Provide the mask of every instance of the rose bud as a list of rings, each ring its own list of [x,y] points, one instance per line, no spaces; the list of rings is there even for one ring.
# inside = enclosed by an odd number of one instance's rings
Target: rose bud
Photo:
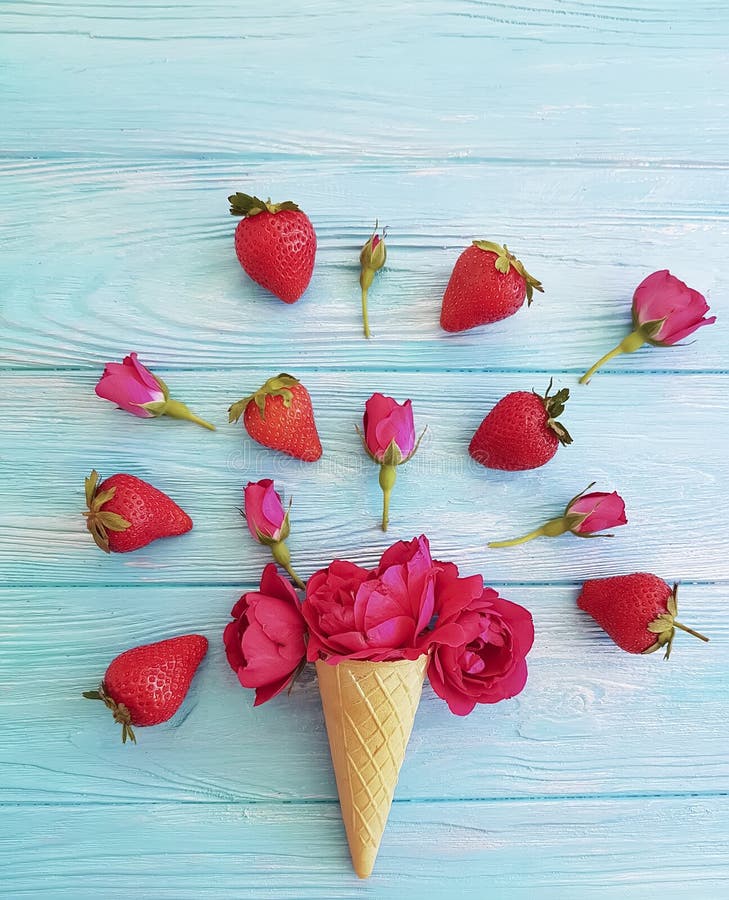
[[[378,222],[376,221],[373,233],[361,250],[360,257],[361,270],[360,277],[364,334],[366,338],[370,338],[370,332],[367,307],[367,297],[369,288],[373,281],[375,273],[384,266],[386,259],[386,250],[385,239],[387,228],[383,229],[382,236],[378,235]]]
[[[268,563],[262,574],[259,591],[244,594],[231,611],[232,621],[225,627],[223,639],[228,661],[243,687],[256,689],[255,707],[262,704],[279,693],[292,682],[305,663],[306,648],[305,639],[305,626],[298,598],[292,587],[277,573],[274,564]]]
[[[303,589],[305,585],[292,568],[290,554],[285,542],[290,532],[289,516],[290,504],[288,510],[284,510],[280,495],[274,490],[274,482],[270,479],[263,479],[257,482],[249,482],[244,491],[244,513],[249,530],[254,539],[260,543],[269,547],[274,558],[287,572],[297,586]]]
[[[116,403],[118,407],[138,417],[147,418],[168,415],[174,418],[189,420],[210,430],[216,430],[214,426],[192,413],[184,403],[171,398],[166,384],[138,361],[136,352],[125,357],[122,363],[107,363],[103,374],[96,386],[95,391],[98,396]]]
[[[493,589],[485,587],[474,596],[453,623],[462,629],[465,641],[456,647],[437,642],[433,648],[428,668],[428,678],[435,693],[446,701],[452,713],[463,716],[469,714],[477,703],[494,703],[516,696],[525,686],[527,679],[526,657],[533,644],[534,632],[532,617],[528,610],[499,596]],[[452,573],[449,578],[457,589],[459,581],[469,588],[471,579],[456,579]]]
[[[399,404],[392,398],[376,393],[367,400],[363,420],[363,431],[357,429],[366,452],[374,462],[380,465],[379,482],[383,492],[382,530],[386,532],[389,520],[389,505],[390,495],[396,480],[396,467],[407,462],[415,455],[426,428],[416,440],[411,400],[406,400],[403,404]]]
[[[568,503],[563,515],[549,521],[542,526],[521,537],[509,540],[488,543],[489,548],[510,547],[525,543],[540,536],[555,537],[569,531],[580,537],[593,537],[605,529],[614,528],[627,524],[624,501],[617,492],[608,493],[604,492],[585,493],[594,485],[594,482]]]
[[[712,324],[716,321],[716,317],[704,318],[709,308],[703,295],[689,287],[667,270],[660,270],[650,275],[636,288],[633,299],[632,312],[634,330],[616,347],[607,353],[582,376],[580,383],[587,383],[595,372],[607,362],[622,353],[634,352],[647,343],[657,346],[672,346],[702,326]]]

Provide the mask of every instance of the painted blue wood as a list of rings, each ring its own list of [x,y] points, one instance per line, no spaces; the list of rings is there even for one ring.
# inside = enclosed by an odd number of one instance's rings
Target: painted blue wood
[[[728,496],[727,301],[727,13],[716,0],[478,2],[431,0],[364,9],[327,0],[151,4],[7,1],[2,6],[0,272],[0,867],[3,896],[53,898],[402,897],[608,897],[714,898],[727,894],[726,741]],[[427,531],[436,550],[532,609],[538,630],[527,689],[517,699],[458,720],[426,689],[376,873],[369,884],[358,884],[349,868],[314,679],[308,674],[293,694],[256,711],[225,665],[219,634],[237,594],[254,584],[266,555],[248,539],[237,512],[245,480],[272,474],[293,501],[291,550],[304,574],[338,554],[371,564],[389,540],[375,528],[380,500],[375,476],[352,431],[367,396],[375,389],[413,398],[417,423],[430,426],[421,453],[398,477],[390,538]],[[169,724],[142,732],[138,747],[120,746],[110,719],[80,696],[121,648],[191,629],[208,634],[212,648],[181,711]],[[234,259],[226,194],[239,188],[295,198],[311,215],[320,239],[312,287],[295,307],[280,305],[249,282]],[[574,604],[581,578],[645,568],[681,581],[682,616],[712,637],[707,647],[682,635],[670,663],[622,654]],[[196,520],[193,533],[126,557],[106,558],[92,547],[81,520],[81,480],[91,466],[148,477],[179,500]],[[483,414],[507,390],[545,386],[551,374],[573,391],[565,416],[576,440],[540,472],[492,474],[469,463],[464,447]],[[436,324],[440,297],[457,253],[474,237],[503,238],[546,285],[532,308],[490,328],[447,337]],[[632,290],[646,273],[667,266],[707,295],[720,320],[685,348],[644,351],[615,362],[586,389],[576,377],[624,334]],[[275,371],[295,367],[311,391],[326,453],[319,464],[301,465],[259,449],[225,421],[225,407]],[[101,364],[136,348],[180,396],[222,426],[214,436],[183,423],[134,421],[92,395]],[[625,494],[631,524],[610,541],[545,540],[514,551],[486,551],[486,540],[516,534],[547,518],[592,478]],[[390,225],[389,263],[370,293],[375,341],[360,339],[356,254],[375,217]]]

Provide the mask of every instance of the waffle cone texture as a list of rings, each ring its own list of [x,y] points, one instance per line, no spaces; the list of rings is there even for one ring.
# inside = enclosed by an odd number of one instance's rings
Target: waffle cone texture
[[[355,872],[361,878],[367,878],[372,872],[391,807],[395,789],[421,695],[428,659],[425,654],[414,661],[404,660],[389,662],[351,661],[333,665],[317,660],[316,669],[343,820]]]

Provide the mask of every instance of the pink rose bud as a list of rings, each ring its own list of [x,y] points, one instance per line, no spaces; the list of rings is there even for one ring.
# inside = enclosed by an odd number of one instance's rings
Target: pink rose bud
[[[360,255],[360,263],[361,267],[360,280],[364,334],[366,338],[370,338],[370,331],[368,318],[367,301],[368,291],[374,279],[375,273],[384,266],[387,254],[385,242],[386,229],[383,229],[382,237],[377,233],[378,223],[376,221],[373,233],[362,248]]]
[[[380,465],[380,484],[384,498],[382,525],[382,530],[386,532],[389,519],[389,499],[396,480],[396,467],[410,460],[416,453],[424,432],[416,439],[411,400],[406,400],[403,404],[399,404],[392,398],[376,393],[367,400],[363,420],[363,431],[359,432],[365,449],[372,460]]]
[[[131,353],[120,363],[107,363],[103,374],[96,386],[95,391],[98,396],[115,403],[120,408],[138,417],[147,418],[168,415],[174,418],[186,419],[213,431],[215,427],[192,413],[185,404],[171,398],[166,384],[138,361],[136,353]]]
[[[257,482],[249,482],[244,491],[244,511],[249,530],[254,539],[262,543],[277,542],[288,537],[288,514],[284,509],[279,494],[275,491],[273,481],[269,479],[263,479]]]
[[[624,501],[617,492],[608,493],[604,492],[594,492],[580,495],[567,506],[565,517],[580,517],[579,521],[575,521],[569,530],[578,535],[591,535],[595,533],[627,524]]]
[[[95,389],[96,394],[100,397],[116,403],[118,407],[138,417],[153,417],[158,414],[146,408],[145,404],[165,403],[164,392],[155,376],[137,360],[137,353],[131,353],[120,363],[107,362],[104,372]]]
[[[411,401],[407,400],[402,404],[398,404],[394,399],[375,392],[366,403],[363,424],[364,437],[366,448],[375,461],[382,464],[386,455],[390,453],[390,464],[398,465],[411,454],[415,445],[415,431]]]
[[[249,482],[244,491],[244,513],[249,531],[255,540],[269,547],[274,558],[287,572],[297,586],[303,589],[305,585],[293,569],[289,550],[285,542],[290,533],[289,510],[284,509],[280,496],[274,488],[274,482],[270,479],[263,479],[257,482]]]
[[[522,544],[540,536],[555,537],[569,531],[580,537],[591,537],[608,528],[614,528],[627,524],[624,501],[617,492],[608,493],[604,492],[585,493],[595,484],[593,483],[568,503],[562,516],[552,519],[543,525],[521,537],[504,541],[491,542],[487,545],[491,548],[511,547]]]
[[[256,689],[255,706],[260,705],[278,694],[291,684],[305,663],[306,646],[305,639],[305,626],[298,597],[291,586],[277,573],[273,564],[268,564],[263,571],[259,591],[245,593],[231,611],[232,621],[225,627],[223,640],[228,661],[243,687]]]
[[[672,346],[702,326],[712,324],[716,321],[716,317],[704,318],[709,308],[703,295],[689,287],[667,270],[660,270],[648,276],[635,290],[632,309],[634,330],[616,347],[607,353],[582,376],[580,383],[587,383],[595,372],[607,362],[622,353],[634,352],[647,343],[657,346]]]
[[[717,317],[705,318],[709,308],[703,295],[689,287],[667,270],[661,270],[650,275],[637,287],[633,300],[633,314],[635,324],[649,333],[648,342],[666,346],[675,344],[704,325],[713,324]]]

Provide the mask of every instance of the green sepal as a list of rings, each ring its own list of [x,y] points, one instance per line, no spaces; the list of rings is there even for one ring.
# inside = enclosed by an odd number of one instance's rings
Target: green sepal
[[[285,373],[280,373],[279,375],[269,379],[255,392],[232,404],[229,408],[229,423],[237,422],[251,401],[255,402],[262,420],[265,420],[266,397],[282,396],[284,407],[290,408],[293,398],[292,388],[300,383],[298,379]]]
[[[130,527],[130,523],[120,515],[112,512],[105,512],[103,510],[97,513],[97,520],[105,527],[107,531],[120,532],[125,530]]]
[[[159,386],[163,393],[165,400],[168,400],[170,396],[170,392],[168,387],[161,377],[153,373],[150,373],[157,382]]]
[[[275,204],[271,202],[270,198],[264,201],[259,198],[243,193],[238,192],[229,196],[228,199],[231,206],[230,210],[230,214],[235,216],[250,217],[257,215],[265,211],[274,214],[284,210],[295,211],[299,211],[299,206],[291,201],[285,201],[281,203]]]
[[[568,387],[560,390],[554,395],[550,397],[550,392],[553,382],[551,378],[546,393],[542,396],[533,391],[533,393],[541,399],[543,403],[548,416],[547,426],[554,432],[562,445],[570,445],[574,441],[564,425],[556,420],[564,411],[566,402],[569,398],[570,394]]]
[[[387,448],[382,459],[382,465],[395,467],[399,465],[403,462],[403,458],[402,453],[394,438],[393,438]]]
[[[83,514],[86,519],[86,526],[98,547],[106,553],[110,553],[108,531],[121,532],[131,527],[131,523],[118,514],[103,510],[103,506],[116,495],[116,486],[98,493],[99,474],[95,469],[85,480],[85,494],[87,509]]]
[[[646,626],[647,631],[657,635],[655,643],[648,647],[642,654],[650,654],[665,646],[664,660],[669,660],[677,628],[690,634],[705,642],[710,640],[700,633],[676,621],[678,584],[674,584],[672,591],[666,603],[667,612],[661,614],[654,620]]]
[[[542,284],[527,271],[522,262],[510,252],[505,244],[501,245],[490,241],[476,240],[472,242],[478,249],[497,254],[494,266],[500,273],[506,275],[512,266],[524,280],[526,287],[527,304],[531,306],[534,290],[544,292]]]
[[[417,439],[412,451],[411,451],[409,455],[402,460],[401,464],[406,463],[413,458],[418,451],[422,440],[424,436],[428,429],[428,426],[426,425]]]
[[[405,464],[414,457],[427,430],[426,425],[417,440],[410,454],[403,458],[400,450],[394,440],[391,443],[382,459],[378,459],[368,448],[364,434],[356,424],[354,429],[361,439],[362,445],[366,453],[371,460],[378,465],[388,465],[397,466]],[[387,462],[387,454],[394,445],[400,457],[399,462]]]
[[[381,238],[373,250],[373,243],[378,231],[378,221],[376,221],[372,234],[362,248],[360,255],[360,262],[363,274],[365,270],[377,271],[385,265],[387,254],[385,239],[388,228],[383,228],[383,233]]]
[[[125,744],[129,738],[132,743],[136,744],[136,739],[132,725],[131,715],[126,705],[122,703],[118,703],[106,693],[105,686],[102,682],[98,690],[82,692],[82,696],[87,699],[103,701],[105,705],[113,714],[114,721],[122,726],[122,743]]]
[[[288,510],[282,523],[280,535],[278,539],[274,539],[264,534],[256,527],[256,537],[259,543],[265,546],[272,547],[277,544],[282,543],[289,537],[290,533],[289,511]]]
[[[596,482],[594,481],[587,485],[587,487],[570,499],[565,508],[565,515],[567,514],[571,506],[579,499],[585,494],[593,487],[595,486]]]
[[[162,401],[152,401],[139,405],[156,417],[163,415],[167,405],[167,399]]]

